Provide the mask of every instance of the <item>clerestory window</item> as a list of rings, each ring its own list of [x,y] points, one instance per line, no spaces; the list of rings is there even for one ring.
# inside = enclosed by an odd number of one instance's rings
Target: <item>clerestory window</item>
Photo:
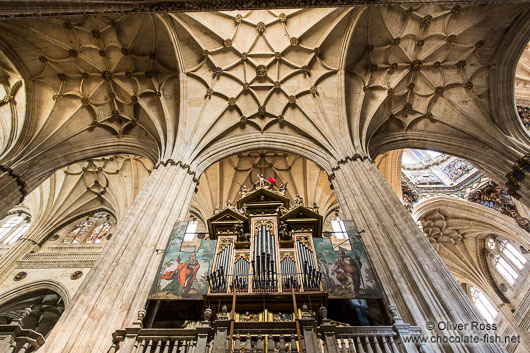
[[[482,315],[489,323],[493,323],[498,314],[498,312],[494,305],[490,302],[481,290],[475,287],[471,286],[470,289],[470,293],[471,299],[479,311]]]
[[[25,234],[29,228],[30,224],[30,220],[29,216],[20,214],[5,218],[0,224],[0,243],[6,245],[11,244],[15,242]]]

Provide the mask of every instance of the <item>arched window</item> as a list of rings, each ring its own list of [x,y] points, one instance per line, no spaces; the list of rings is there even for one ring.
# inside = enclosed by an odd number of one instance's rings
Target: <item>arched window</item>
[[[527,261],[527,260],[519,250],[518,250],[511,244],[506,240],[504,240],[500,242],[500,247],[502,252],[505,256],[510,262],[521,270],[523,269]]]
[[[486,240],[486,246],[492,255],[493,257],[493,263],[495,268],[506,281],[512,286],[516,283],[517,279],[521,277],[521,275],[525,273],[528,261],[525,255],[520,252],[515,246],[505,239],[499,239],[492,236]]]
[[[195,237],[197,228],[198,226],[198,222],[195,220],[189,222],[185,232],[183,241],[187,242],[188,241],[193,241],[194,237]]]
[[[348,237],[344,223],[339,217],[337,217],[331,220],[331,224],[333,231],[334,234],[337,239],[347,239]]]
[[[30,221],[30,217],[19,213],[19,215],[8,217],[0,223],[0,243],[5,245],[14,243],[16,241],[25,234],[25,232],[29,229]]]
[[[81,222],[76,225],[70,232],[64,240],[63,242],[66,243],[80,243],[88,233],[91,228],[92,228],[93,222],[91,222],[88,217],[87,220]]]
[[[70,232],[63,241],[63,243],[70,243],[74,244],[79,243],[99,243],[110,233],[113,223],[110,219],[110,214],[103,212],[92,217],[88,217],[83,221],[79,222]]]
[[[96,225],[93,229],[89,237],[87,238],[86,243],[99,243],[104,237],[108,235],[112,227],[112,223],[109,219],[110,215],[106,213],[99,213],[94,218]]]
[[[497,254],[494,258],[495,267],[500,274],[512,285],[516,282],[515,281],[519,276],[518,274],[508,262],[502,257],[498,255]]]
[[[471,286],[470,289],[470,296],[472,301],[475,305],[484,318],[490,323],[494,322],[497,316],[498,312],[494,305],[489,301],[482,291],[475,287]]]

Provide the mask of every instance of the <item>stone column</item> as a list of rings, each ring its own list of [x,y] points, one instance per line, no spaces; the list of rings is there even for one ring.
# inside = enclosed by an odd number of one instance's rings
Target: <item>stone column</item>
[[[171,165],[161,166],[153,171],[124,218],[118,226],[112,238],[52,331],[40,353],[93,352],[105,352],[112,346],[112,333],[117,329],[130,326],[136,318],[139,310],[143,309],[172,229],[175,223],[184,219],[189,207],[195,186],[194,179],[187,169]]]
[[[480,315],[429,242],[419,229],[374,164],[366,160],[357,159],[338,166],[332,179],[345,217],[353,220],[362,233],[362,239],[382,285],[385,297],[389,304],[395,304],[406,322],[420,326],[427,335],[451,336],[474,335],[485,335],[485,331],[473,331],[469,328],[460,330],[426,330],[427,323],[449,322],[460,324],[482,321]],[[495,344],[487,345],[479,343],[466,345],[460,344],[432,345],[434,352],[505,352],[501,346]]]

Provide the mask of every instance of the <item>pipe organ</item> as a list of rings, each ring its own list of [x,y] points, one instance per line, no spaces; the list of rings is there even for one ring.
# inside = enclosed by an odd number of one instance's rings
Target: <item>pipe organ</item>
[[[307,237],[297,237],[296,242],[296,249],[301,269],[302,282],[304,287],[307,290],[319,290],[320,285],[321,275],[317,270],[313,251],[310,243]]]
[[[313,237],[320,237],[322,233],[322,217],[298,201],[290,207],[290,200],[280,192],[264,188],[260,188],[252,192],[247,193],[234,205],[228,203],[226,207],[208,220],[210,239],[217,239],[217,246],[213,265],[207,277],[210,293],[263,293],[321,291],[321,278],[312,242]]]
[[[252,287],[254,292],[259,292],[276,291],[277,287],[276,254],[276,246],[274,234],[271,234],[271,229],[261,222],[257,222],[262,226],[257,226],[258,230],[254,236],[253,249],[252,272],[253,270]]]

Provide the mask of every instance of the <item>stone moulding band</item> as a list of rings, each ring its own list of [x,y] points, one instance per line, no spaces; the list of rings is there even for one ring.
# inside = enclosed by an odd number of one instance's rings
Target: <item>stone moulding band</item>
[[[66,15],[88,15],[100,13],[115,13],[128,14],[152,12],[180,12],[203,11],[215,11],[241,9],[249,10],[254,9],[263,9],[264,7],[261,3],[249,0],[205,1],[190,0],[170,1],[150,0],[139,3],[124,4],[123,2],[111,1],[105,6],[98,6],[91,1],[66,1],[62,4],[56,6],[47,4],[42,6],[35,5],[28,11],[26,1],[14,1],[14,5],[6,5],[0,6],[0,18],[38,17]],[[332,7],[377,4],[388,4],[389,0],[314,0],[310,1],[292,0],[271,0],[266,3],[267,8],[288,8],[311,7]],[[438,1],[448,4],[457,4],[467,1],[459,0]],[[487,3],[499,3],[499,0],[486,0]],[[403,3],[408,3],[402,0]]]
[[[519,184],[525,177],[525,173],[530,170],[530,154],[527,154],[519,159],[512,167],[512,171],[506,174],[507,180],[506,185],[508,188],[508,194],[517,199],[521,199],[521,195],[517,192],[520,188]]]
[[[373,160],[366,156],[362,156],[359,154],[353,154],[352,156],[348,156],[338,161],[337,162],[337,166],[331,169],[332,173],[328,175],[328,179],[330,183],[330,189],[333,190],[334,188],[332,182],[335,178],[335,174],[334,172],[340,169],[341,165],[358,160],[359,160],[363,161],[368,160],[373,163]]]
[[[188,174],[193,176],[193,182],[197,185],[199,184],[199,180],[196,176],[196,172],[191,170],[190,165],[186,164],[181,161],[179,161],[175,162],[172,158],[167,160],[158,162],[154,168],[152,169],[157,169],[160,165],[164,166],[164,167],[169,165],[172,166],[179,166],[183,169],[186,169]]]
[[[23,202],[25,197],[27,194],[26,188],[26,184],[25,182],[21,180],[20,176],[14,173],[14,172],[11,168],[0,165],[0,171],[3,172],[7,173],[7,175],[14,179],[19,188],[19,191],[21,195],[19,202]]]

